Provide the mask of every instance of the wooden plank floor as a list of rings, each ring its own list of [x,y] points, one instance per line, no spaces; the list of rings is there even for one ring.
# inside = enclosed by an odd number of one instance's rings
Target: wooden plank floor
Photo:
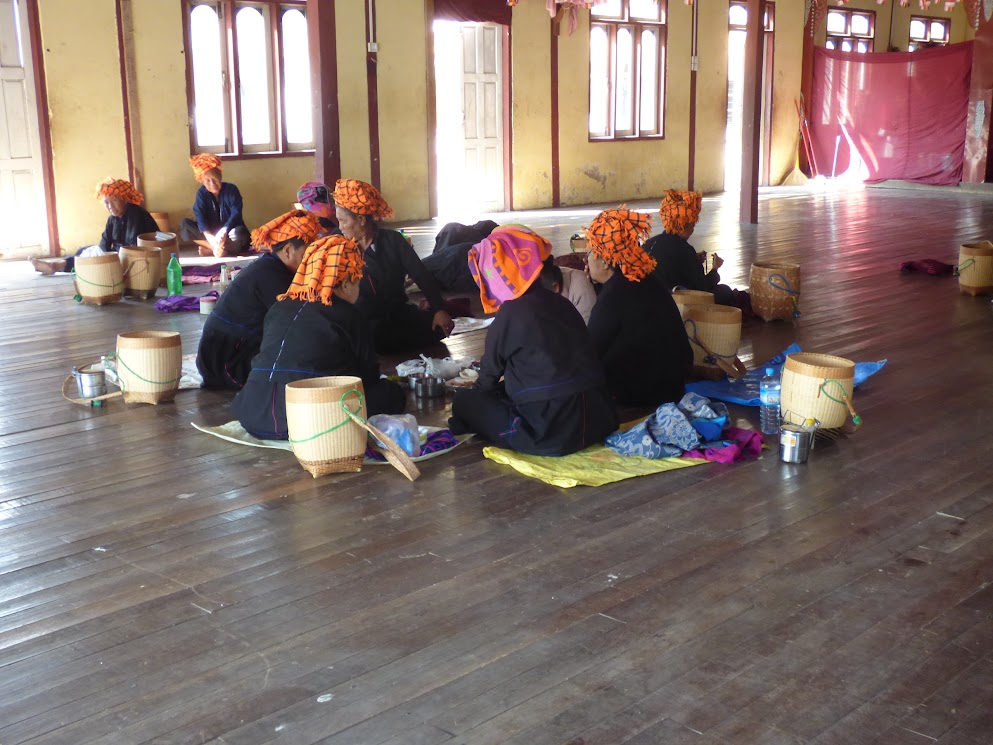
[[[0,264],[2,364],[0,368],[0,744],[262,743],[592,745],[602,743],[654,744],[987,745],[993,741],[993,477],[990,467],[993,391],[993,308],[989,299],[960,296],[955,279],[899,274],[901,260],[930,257],[954,263],[959,243],[993,237],[993,197],[955,192],[876,190],[816,194],[781,190],[763,194],[760,226],[739,227],[735,197],[707,199],[694,245],[722,253],[728,282],[744,284],[752,260],[799,261],[804,275],[801,323],[746,324],[742,348],[746,362],[764,360],[795,340],[809,350],[890,363],[855,396],[866,424],[854,437],[815,450],[806,466],[781,464],[773,453],[745,464],[704,466],[593,489],[559,490],[483,459],[476,442],[427,464],[414,485],[384,467],[314,481],[288,453],[237,447],[195,432],[189,422],[226,422],[229,396],[201,391],[180,392],[175,405],[84,408],[63,402],[58,389],[69,368],[109,350],[122,330],[171,329],[181,332],[185,351],[194,352],[202,322],[197,314],[160,315],[139,301],[98,308],[74,304],[67,278],[37,279],[20,264]],[[562,247],[594,208],[515,214]],[[409,225],[421,253],[428,251],[437,223]],[[478,354],[479,334],[452,344],[455,353]],[[441,420],[446,408],[437,404],[416,413],[424,420]]]

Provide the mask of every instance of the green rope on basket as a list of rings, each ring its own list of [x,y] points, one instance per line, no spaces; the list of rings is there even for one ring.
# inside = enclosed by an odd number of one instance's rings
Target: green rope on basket
[[[827,398],[832,401],[844,405],[848,409],[852,416],[853,423],[857,426],[862,425],[862,418],[856,413],[845,388],[840,382],[834,379],[827,379],[819,386],[819,394],[823,394]],[[842,399],[836,398],[826,391],[826,386],[830,383],[836,385],[841,391]]]
[[[362,391],[352,388],[342,394],[339,404],[343,411],[354,416],[362,422],[366,424],[366,420],[357,414],[362,409],[364,398]],[[289,444],[299,444],[309,442],[332,432],[351,422],[351,418],[347,416],[344,420],[328,429],[308,437],[297,439],[288,439]],[[358,394],[358,407],[353,411],[346,406],[345,399],[352,393]]]
[[[960,276],[962,271],[971,267],[975,265],[976,262],[974,258],[971,258],[955,267],[955,276]]]
[[[74,267],[71,273],[73,275],[74,281],[81,281],[87,284],[98,287],[114,289],[119,286],[121,287],[125,286],[123,280],[119,283],[114,283],[109,285],[100,283],[96,283],[87,279],[82,278],[78,276]]]
[[[145,378],[130,368],[125,361],[116,354],[113,358],[129,372],[141,381],[154,385],[170,385],[178,382],[181,378],[181,376],[167,381],[155,381]],[[119,374],[118,376],[118,385],[122,391],[124,390],[123,379]]]

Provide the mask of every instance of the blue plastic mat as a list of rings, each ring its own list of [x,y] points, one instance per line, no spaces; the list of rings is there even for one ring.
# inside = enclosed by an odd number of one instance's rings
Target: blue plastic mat
[[[802,351],[799,345],[793,344],[767,362],[758,366],[736,382],[725,379],[717,381],[700,381],[687,384],[686,390],[713,399],[741,405],[758,407],[760,403],[759,394],[759,385],[767,367],[773,367],[781,375],[782,367],[788,354],[798,353]],[[885,366],[888,360],[872,362],[855,362],[854,383],[856,387]]]

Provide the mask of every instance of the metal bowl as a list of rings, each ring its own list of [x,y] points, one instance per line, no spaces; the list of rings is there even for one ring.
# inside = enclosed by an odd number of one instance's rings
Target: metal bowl
[[[417,373],[409,377],[409,383],[416,397],[421,398],[434,398],[443,396],[446,390],[445,385],[445,381],[443,378],[425,373]]]

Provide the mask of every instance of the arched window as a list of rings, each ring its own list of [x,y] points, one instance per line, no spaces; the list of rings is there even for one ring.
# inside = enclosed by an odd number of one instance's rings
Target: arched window
[[[190,105],[193,149],[237,156],[245,153],[274,154],[313,149],[314,145],[307,21],[305,0],[183,0],[188,14],[187,61],[192,87]]]
[[[662,136],[663,132],[664,73],[665,67],[666,0],[607,0],[591,7],[589,135],[591,139],[617,139]]]

